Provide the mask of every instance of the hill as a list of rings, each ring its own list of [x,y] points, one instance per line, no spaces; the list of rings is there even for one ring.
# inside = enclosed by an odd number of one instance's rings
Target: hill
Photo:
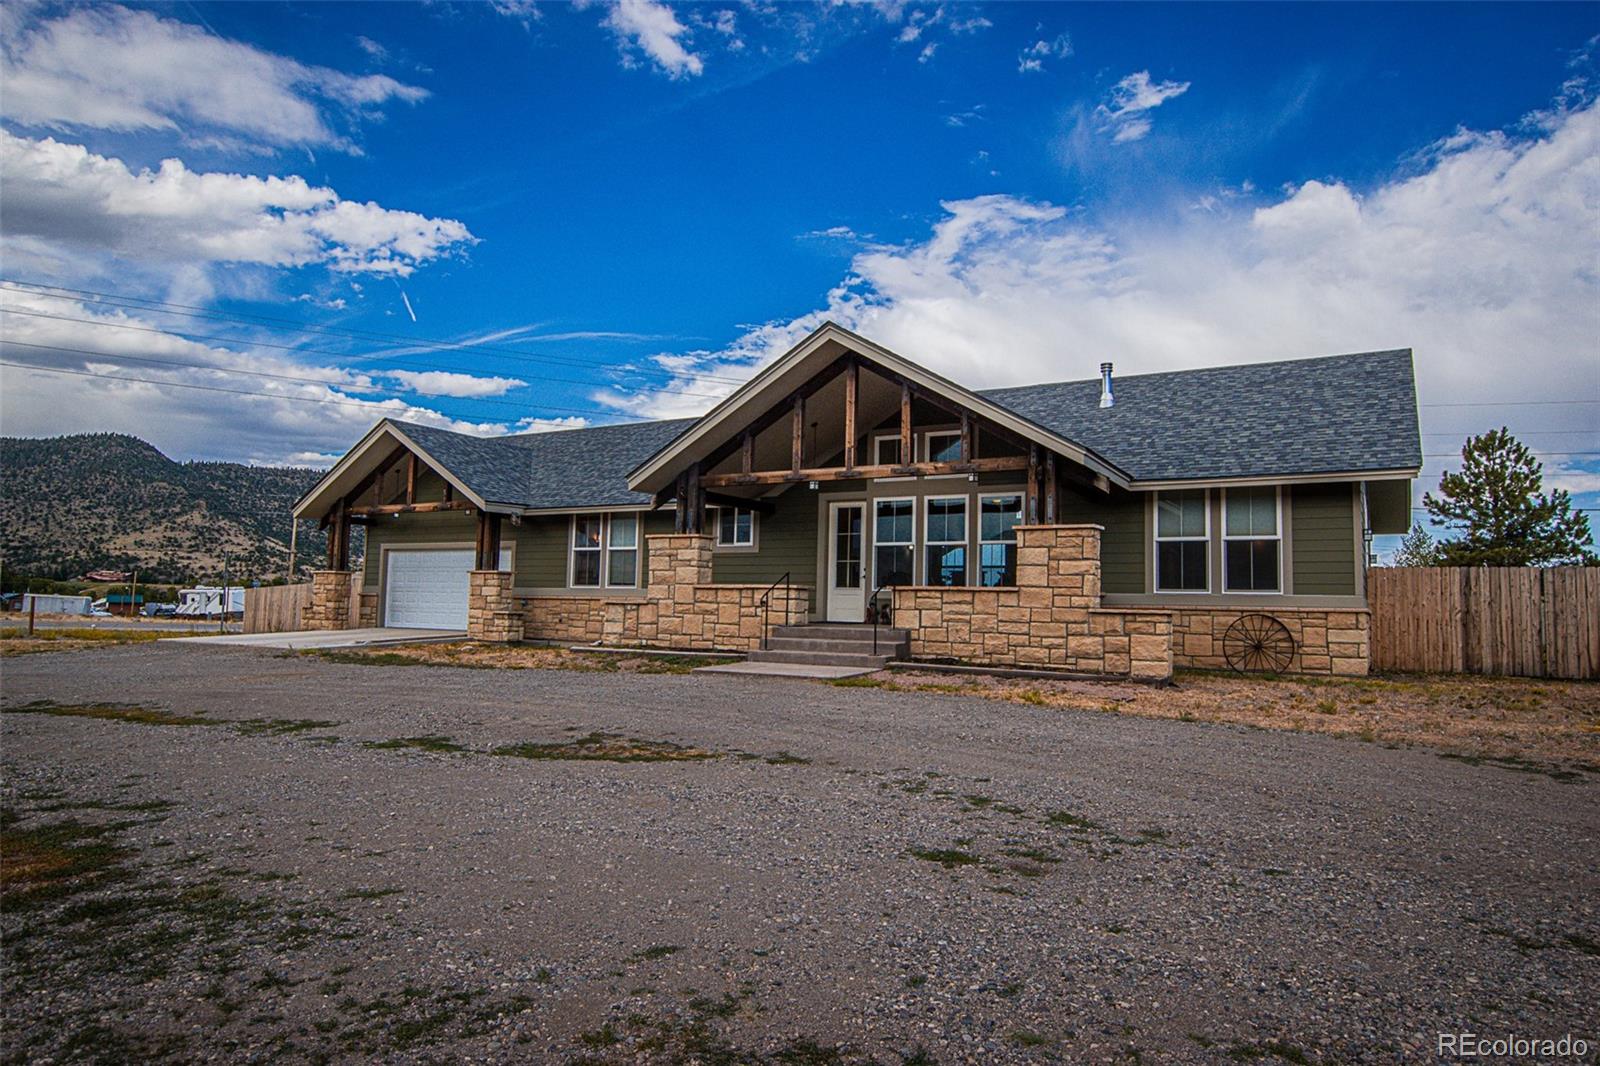
[[[226,554],[229,580],[268,580],[284,576],[289,556],[290,506],[321,477],[321,471],[307,468],[260,467],[218,462],[177,463],[140,438],[118,434],[90,434],[38,439],[0,437],[0,556],[7,571],[39,577],[76,578],[93,569],[139,570],[142,581],[219,583]],[[326,542],[313,523],[302,523],[298,548],[300,569],[319,565]]]

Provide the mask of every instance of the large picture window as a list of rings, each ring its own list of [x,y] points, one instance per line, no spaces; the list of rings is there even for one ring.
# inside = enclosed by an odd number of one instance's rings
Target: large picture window
[[[1281,587],[1281,530],[1279,492],[1277,487],[1226,489],[1224,508],[1224,555],[1225,589],[1230,592],[1278,592]]]
[[[967,585],[967,496],[954,497],[929,497],[926,501],[926,525],[925,546],[927,585],[962,586]]]
[[[601,583],[602,567],[602,546],[604,526],[604,517],[599,515],[579,515],[574,518],[572,543],[571,582],[572,587],[599,587]]]
[[[876,586],[915,584],[914,553],[915,521],[915,500],[910,498],[876,500],[874,506],[874,582]]]
[[[756,514],[752,509],[719,506],[712,508],[712,524],[715,531],[715,543],[717,547],[753,547],[755,543]]]
[[[638,517],[633,515],[613,515],[607,522],[606,583],[609,587],[633,587],[637,585],[638,569]]]
[[[1158,493],[1156,499],[1156,590],[1163,592],[1204,592],[1209,590],[1209,516],[1205,489]]]
[[[1022,494],[980,495],[979,584],[986,587],[1015,586],[1017,551],[1015,527],[1022,521]]]

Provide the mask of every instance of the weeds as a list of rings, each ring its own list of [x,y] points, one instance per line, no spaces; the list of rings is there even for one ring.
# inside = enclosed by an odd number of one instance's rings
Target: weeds
[[[618,734],[597,731],[565,742],[536,743],[532,742],[501,746],[491,750],[494,755],[540,760],[606,761],[623,763],[677,761],[693,761],[717,758],[719,753],[662,741],[649,741],[625,738]]]

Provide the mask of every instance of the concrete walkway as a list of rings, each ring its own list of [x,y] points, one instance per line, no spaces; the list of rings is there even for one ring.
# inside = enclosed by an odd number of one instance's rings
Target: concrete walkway
[[[877,672],[878,667],[867,668],[799,663],[746,661],[735,663],[695,668],[693,672],[697,674],[712,673],[831,680],[860,676]]]
[[[465,631],[398,628],[389,627],[323,631],[307,631],[176,638],[166,642],[173,643],[288,649],[330,649],[423,643],[438,643],[466,639]]]

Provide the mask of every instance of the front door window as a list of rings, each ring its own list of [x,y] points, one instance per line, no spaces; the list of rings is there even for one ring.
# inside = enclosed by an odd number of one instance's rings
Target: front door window
[[[840,507],[835,512],[835,530],[834,587],[841,589],[854,589],[862,587],[862,516],[860,507]]]

